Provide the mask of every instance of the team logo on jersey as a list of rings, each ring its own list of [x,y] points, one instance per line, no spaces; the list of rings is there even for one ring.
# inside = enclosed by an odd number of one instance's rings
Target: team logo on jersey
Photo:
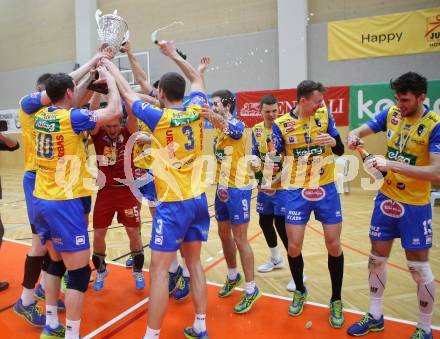
[[[417,130],[417,135],[420,137],[422,134],[426,126],[422,124],[420,124]]]
[[[128,209],[126,209],[124,210],[125,216],[131,218],[135,217],[135,214],[132,208]]]
[[[394,131],[393,130],[389,128],[387,131],[387,139],[390,140],[391,140],[394,134]]]
[[[306,200],[311,201],[319,201],[323,199],[326,195],[326,191],[321,187],[317,187],[319,188],[309,189],[303,189],[301,193],[302,197]]]
[[[298,143],[298,139],[297,136],[288,136],[286,142],[286,144],[293,145],[291,144],[296,144]]]
[[[228,188],[222,187],[218,187],[217,191],[217,195],[221,202],[227,202],[229,199],[229,193],[227,189]]]
[[[383,214],[390,217],[395,218],[400,218],[404,215],[405,211],[405,210],[404,206],[400,203],[389,199],[387,199],[380,204],[380,208]]]
[[[400,182],[399,181],[396,185],[396,188],[400,190],[405,190],[406,186],[404,183]]]
[[[315,123],[318,127],[322,127],[322,126],[321,122],[319,118],[315,118]]]

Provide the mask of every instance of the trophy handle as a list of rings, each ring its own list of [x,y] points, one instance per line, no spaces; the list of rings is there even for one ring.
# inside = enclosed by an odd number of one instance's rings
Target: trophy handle
[[[100,18],[102,14],[102,10],[101,12],[98,8],[95,13],[95,18],[98,28],[100,28],[100,23],[99,25]]]

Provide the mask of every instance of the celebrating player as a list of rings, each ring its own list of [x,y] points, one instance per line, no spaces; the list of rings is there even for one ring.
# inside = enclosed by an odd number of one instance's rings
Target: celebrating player
[[[407,72],[389,83],[395,92],[396,104],[377,114],[372,120],[349,133],[347,145],[353,149],[364,142],[359,139],[375,133],[387,132],[387,149],[386,158],[375,156],[364,162],[367,169],[386,172],[384,181],[376,197],[373,214],[371,219],[370,236],[372,246],[368,264],[370,295],[370,308],[363,318],[348,329],[349,335],[360,336],[372,332],[383,331],[384,321],[382,309],[383,299],[387,276],[387,261],[390,254],[394,238],[401,238],[401,244],[406,254],[407,264],[413,278],[417,285],[417,296],[419,308],[419,320],[412,338],[432,338],[431,325],[434,307],[435,289],[435,282],[428,259],[429,249],[432,245],[432,210],[429,199],[430,195],[431,182],[440,182],[440,117],[423,104],[427,91],[427,79],[415,72]]]

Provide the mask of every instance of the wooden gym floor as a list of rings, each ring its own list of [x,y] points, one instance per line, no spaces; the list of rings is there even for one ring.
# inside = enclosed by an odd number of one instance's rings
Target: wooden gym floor
[[[321,225],[312,219],[307,228],[303,253],[309,293],[309,302],[303,314],[298,318],[288,317],[287,310],[292,294],[284,289],[290,278],[288,267],[268,273],[256,273],[257,284],[266,294],[247,315],[234,315],[232,309],[239,296],[239,290],[225,300],[220,300],[216,295],[225,278],[226,268],[214,216],[211,225],[209,240],[202,248],[202,260],[207,278],[210,282],[207,325],[211,338],[221,338],[227,335],[238,337],[250,336],[254,338],[305,337],[319,338],[346,337],[346,327],[360,317],[357,313],[368,310],[369,296],[367,281],[367,260],[370,246],[368,238],[369,223],[372,210],[374,193],[353,189],[350,194],[341,195],[344,219],[342,237],[345,260],[345,270],[343,290],[343,300],[346,311],[346,326],[342,330],[331,329],[328,323],[328,310],[325,306],[329,301],[331,289],[327,265],[327,258]],[[107,258],[113,260],[104,290],[99,292],[88,289],[80,333],[88,338],[141,338],[145,332],[148,309],[148,287],[143,291],[136,291],[130,271],[123,267],[129,251],[125,230],[114,221],[107,235]],[[22,319],[14,315],[10,306],[20,297],[23,265],[31,234],[28,222],[22,187],[22,174],[12,170],[2,170],[3,199],[0,204],[0,210],[6,231],[4,244],[0,252],[0,280],[8,280],[11,285],[9,290],[0,293],[0,337],[39,338],[40,329],[33,328]],[[397,239],[389,261],[387,288],[385,292],[384,312],[389,319],[384,332],[368,335],[377,338],[409,337],[414,329],[412,325],[417,319],[416,286],[407,270],[405,257]],[[181,338],[183,327],[191,324],[193,320],[193,310],[190,298],[180,303],[170,299],[168,311],[160,338]],[[255,198],[251,205],[252,212],[248,236],[254,252],[256,267],[268,259],[269,252],[258,223],[258,217],[255,211]],[[430,260],[434,274],[440,283],[440,250],[437,238],[440,227],[440,207],[435,207],[433,211],[433,224],[434,240],[430,255]],[[142,207],[142,235],[144,244],[148,243],[151,227],[151,218],[147,208]],[[436,302],[434,313],[435,336],[440,334],[440,301]],[[214,185],[207,192],[211,215],[213,215]],[[149,251],[146,247],[145,270],[149,265]],[[305,323],[310,320],[314,323],[311,329],[305,329]]]

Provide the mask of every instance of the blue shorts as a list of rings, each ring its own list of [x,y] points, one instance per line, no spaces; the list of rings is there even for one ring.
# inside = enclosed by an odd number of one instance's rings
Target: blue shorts
[[[252,189],[248,188],[228,188],[218,185],[215,198],[215,216],[217,221],[228,221],[232,224],[241,224],[248,223],[250,219],[250,202],[252,193]]]
[[[410,250],[418,250],[432,248],[432,209],[430,204],[419,206],[396,202],[379,192],[376,196],[374,210],[372,215],[370,231],[370,239],[375,240],[391,240],[395,238],[401,238],[402,248]]]
[[[156,208],[153,223],[150,245],[150,249],[162,252],[174,252],[178,250],[183,242],[202,241],[207,241],[210,223],[210,218],[206,196],[204,193],[198,197],[182,201],[172,202],[161,202]]]
[[[36,173],[31,171],[26,171],[23,178],[23,187],[24,191],[27,210],[28,218],[30,224],[32,229],[32,234],[37,234],[36,230],[35,229],[35,222],[34,211],[35,197],[33,196],[33,192],[35,187]]]
[[[152,171],[150,170],[146,170],[145,179],[144,181],[146,182],[144,186],[139,187],[139,191],[141,192],[143,197],[150,202],[153,203],[153,206],[156,206],[158,202],[157,199],[157,195],[154,181],[154,177]]]
[[[59,252],[76,252],[90,248],[89,239],[85,217],[88,208],[90,208],[91,197],[85,197],[67,200],[48,200],[35,198],[34,210],[35,222],[35,226],[43,246],[47,240],[51,240],[55,249]]]
[[[285,218],[286,218],[286,224],[290,224],[305,225],[309,221],[312,210],[317,220],[324,224],[337,224],[342,222],[342,215],[340,199],[335,183],[331,183],[314,189],[291,189],[287,190],[287,198]]]
[[[287,198],[287,190],[276,190],[273,195],[269,195],[264,192],[258,192],[257,199],[257,203],[256,210],[258,214],[266,215],[285,216],[285,209]]]

